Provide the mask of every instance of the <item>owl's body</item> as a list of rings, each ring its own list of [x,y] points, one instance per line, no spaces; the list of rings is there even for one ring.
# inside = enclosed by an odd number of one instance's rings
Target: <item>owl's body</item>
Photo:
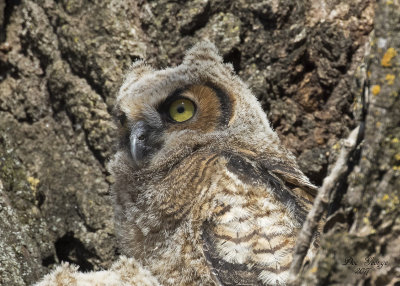
[[[204,41],[188,52],[181,65],[156,72],[142,62],[135,63],[120,90],[116,107],[121,123],[120,147],[111,165],[116,182],[113,186],[117,232],[124,254],[136,258],[156,276],[162,285],[285,285],[297,233],[303,222],[313,199],[315,188],[298,168],[293,155],[282,146],[276,133],[272,130],[260,105],[245,84],[233,74],[232,67],[223,63],[214,46]]]

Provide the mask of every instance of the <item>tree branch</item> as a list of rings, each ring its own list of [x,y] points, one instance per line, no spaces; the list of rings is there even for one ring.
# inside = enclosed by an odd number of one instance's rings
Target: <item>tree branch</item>
[[[304,224],[298,236],[297,242],[295,247],[293,259],[289,273],[289,284],[293,284],[296,280],[311,242],[320,220],[328,203],[330,196],[335,185],[346,171],[348,168],[347,163],[350,153],[356,148],[357,139],[359,134],[360,126],[357,126],[354,130],[353,129],[345,141],[341,149],[339,157],[334,166],[329,176],[324,179],[323,184],[319,189],[318,193],[312,208],[308,215]]]

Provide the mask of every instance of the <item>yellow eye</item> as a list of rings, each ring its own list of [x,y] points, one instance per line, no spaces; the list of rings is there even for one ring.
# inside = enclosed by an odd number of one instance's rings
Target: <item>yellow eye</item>
[[[169,114],[172,119],[177,122],[183,122],[188,120],[193,117],[195,111],[195,107],[193,102],[187,99],[181,98],[177,100],[176,100],[170,105],[169,110]]]

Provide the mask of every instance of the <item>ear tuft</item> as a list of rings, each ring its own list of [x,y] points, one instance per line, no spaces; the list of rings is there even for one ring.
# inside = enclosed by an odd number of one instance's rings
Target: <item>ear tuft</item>
[[[136,60],[131,66],[128,73],[127,74],[125,80],[129,80],[130,81],[134,80],[135,81],[141,78],[143,75],[154,71],[152,67],[146,64],[144,60]]]
[[[134,83],[144,76],[146,74],[153,72],[153,68],[145,63],[143,60],[137,60],[132,64],[123,81],[123,83],[120,88],[117,98],[117,103],[123,97],[128,94],[129,94],[129,89],[132,85]]]
[[[187,52],[185,56],[183,61],[187,63],[189,63],[195,61],[203,61],[207,60],[214,61],[219,63],[223,63],[223,60],[214,44],[208,41],[203,41],[198,43],[189,50]]]

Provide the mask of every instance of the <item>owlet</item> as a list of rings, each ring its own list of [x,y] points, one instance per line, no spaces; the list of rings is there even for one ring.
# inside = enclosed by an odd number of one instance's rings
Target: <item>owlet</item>
[[[246,85],[234,74],[232,65],[224,63],[213,44],[203,41],[187,52],[182,63],[178,66],[156,71],[141,61],[136,62],[127,76],[119,92],[116,105],[116,112],[120,122],[119,146],[111,164],[111,169],[116,181],[113,187],[116,227],[123,254],[135,258],[155,276],[161,285],[285,285],[297,234],[303,223],[314,197],[316,189],[299,169],[293,155],[283,147],[277,135],[271,127],[258,101]]]

